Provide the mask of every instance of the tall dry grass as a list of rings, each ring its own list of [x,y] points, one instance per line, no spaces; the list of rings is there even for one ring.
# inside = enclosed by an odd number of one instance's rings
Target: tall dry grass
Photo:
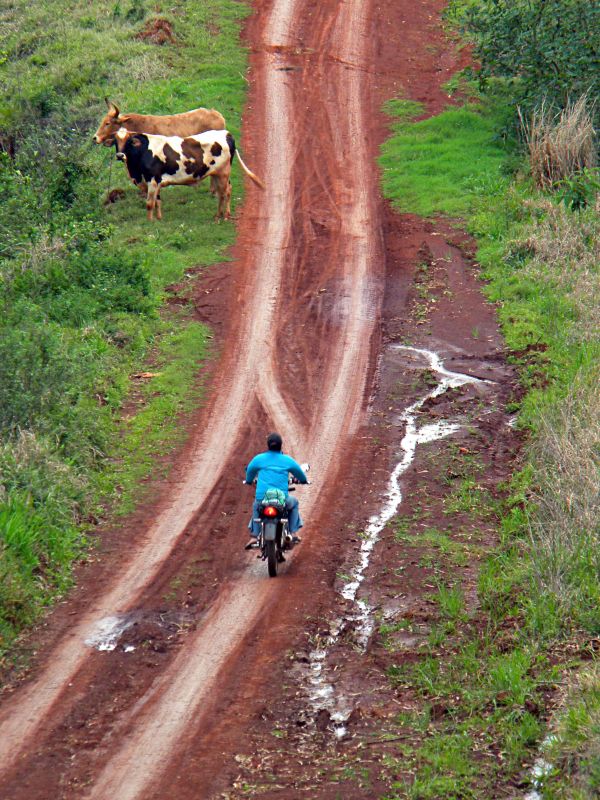
[[[523,133],[527,143],[532,174],[537,186],[546,189],[555,187],[560,181],[570,177],[586,168],[594,168],[597,163],[597,152],[596,133],[593,123],[593,112],[588,95],[584,94],[577,100],[569,103],[558,113],[544,100],[534,111],[529,120],[525,119],[520,108],[519,113]]]
[[[578,213],[571,212],[562,204],[537,199],[531,203],[540,216],[528,226],[525,238],[514,243],[516,253],[527,253],[527,260],[519,266],[521,275],[531,287],[538,287],[539,306],[549,314],[544,298],[556,299],[552,347],[560,362],[569,364],[578,352],[581,364],[566,395],[554,401],[539,419],[531,453],[536,485],[531,495],[530,531],[532,556],[531,563],[541,591],[550,593],[567,612],[566,617],[578,618],[579,610],[600,608],[600,359],[593,357],[600,349],[600,216],[596,208],[589,207]]]
[[[541,589],[552,593],[560,604],[571,609],[586,606],[593,597],[600,599],[600,363],[582,370],[562,403],[541,419],[538,436],[533,446],[533,458],[538,478],[537,486],[532,495],[534,511],[530,520],[530,533],[534,557],[533,564]]]

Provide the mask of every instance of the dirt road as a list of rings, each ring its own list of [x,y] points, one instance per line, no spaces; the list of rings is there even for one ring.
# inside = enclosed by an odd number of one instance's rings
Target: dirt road
[[[295,113],[294,89],[287,69],[296,60],[298,18],[305,10],[303,3],[277,2],[265,19],[260,74],[253,100],[263,112],[254,116],[252,151],[265,154],[261,169],[270,187],[264,195],[252,192],[241,225],[239,252],[245,253],[237,281],[239,317],[231,323],[226,349],[204,426],[206,433],[194,445],[180,486],[119,569],[108,589],[95,598],[48,656],[36,679],[4,702],[0,719],[0,761],[5,782],[4,797],[31,793],[20,780],[27,773],[29,786],[36,769],[23,754],[39,749],[45,733],[54,743],[57,725],[94,689],[90,674],[96,679],[106,656],[89,647],[100,621],[133,613],[169,560],[174,546],[190,522],[210,527],[210,513],[200,522],[204,501],[240,476],[235,451],[249,452],[262,446],[265,418],[283,433],[287,448],[312,462],[316,488],[302,500],[308,522],[321,487],[327,485],[334,455],[355,428],[363,408],[370,350],[378,313],[378,274],[381,268],[381,242],[377,232],[376,179],[367,149],[359,159],[353,151],[364,127],[361,117],[366,38],[364,4],[357,1],[324,16],[323,25],[313,31],[320,40],[304,44],[321,53],[303,101],[311,103],[310,93],[325,88],[349,113],[331,120],[325,106],[318,137],[309,135]],[[136,729],[125,747],[113,747],[90,796],[109,797],[119,785],[119,798],[147,796],[146,784],[155,779],[189,721],[212,695],[219,672],[263,609],[284,587],[265,580],[263,567],[247,559],[234,584],[217,594],[205,619],[161,676],[116,723],[118,729]],[[305,237],[298,236],[297,225],[310,225],[315,215],[328,234],[329,261],[314,275],[307,271]],[[316,74],[324,75],[325,66],[339,78],[320,88]],[[292,350],[298,350],[294,362],[285,369]],[[249,505],[240,489],[239,506]],[[289,296],[293,274],[295,299]],[[301,376],[304,359],[310,364]],[[325,303],[318,294],[325,288]],[[350,70],[335,63],[352,64]]]
[[[269,684],[269,664],[280,670],[286,649],[331,593],[336,551],[343,560],[344,531],[332,522],[345,512],[336,496],[344,493],[344,471],[363,447],[359,434],[373,392],[382,335],[382,307],[387,324],[404,310],[412,271],[395,279],[392,303],[385,272],[389,255],[375,159],[382,132],[379,104],[401,86],[436,111],[445,100],[439,84],[453,65],[436,26],[440,2],[398,3],[392,13],[371,0],[314,2],[310,0],[257,1],[247,34],[252,47],[251,89],[242,146],[263,157],[256,170],[268,184],[264,194],[251,187],[240,220],[234,275],[225,291],[223,348],[207,407],[190,422],[193,434],[161,496],[113,538],[103,563],[83,573],[79,590],[51,619],[30,678],[5,697],[0,708],[0,796],[6,800],[72,798],[210,798],[227,780],[220,766],[228,761]],[[307,534],[301,550],[295,550],[277,581],[268,581],[264,566],[240,549],[249,500],[241,486],[242,467],[273,427],[283,434],[286,451],[312,463],[313,486],[300,495]],[[420,234],[412,231],[404,243],[413,265]],[[386,463],[368,475],[385,478]],[[429,40],[438,48],[423,50]]]

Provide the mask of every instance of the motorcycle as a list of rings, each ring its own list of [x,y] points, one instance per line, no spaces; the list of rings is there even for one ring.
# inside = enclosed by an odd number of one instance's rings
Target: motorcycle
[[[276,577],[279,564],[285,561],[284,551],[293,549],[293,540],[290,532],[287,514],[285,493],[279,489],[271,488],[266,491],[259,505],[259,516],[254,521],[260,523],[260,531],[257,541],[257,547],[261,552],[257,558],[267,561],[268,573],[270,577]],[[288,476],[289,492],[295,491],[295,485],[300,483],[295,477]],[[308,464],[301,464],[302,468],[305,473],[311,468]]]

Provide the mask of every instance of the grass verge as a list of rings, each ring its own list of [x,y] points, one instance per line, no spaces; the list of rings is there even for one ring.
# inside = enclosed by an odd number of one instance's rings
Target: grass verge
[[[219,109],[237,136],[246,88],[246,53],[240,42],[240,29],[250,6],[234,1],[151,3],[141,0],[94,0],[64,13],[64,2],[50,0],[32,5],[18,0],[0,11],[4,37],[0,52],[0,156],[5,188],[0,203],[0,285],[2,289],[0,336],[0,653],[5,653],[20,630],[69,587],[72,561],[86,555],[85,530],[99,517],[131,510],[144,490],[143,479],[153,471],[157,454],[163,455],[183,437],[176,416],[203,401],[202,365],[210,355],[209,331],[185,313],[174,313],[163,306],[169,285],[180,281],[188,269],[226,260],[235,232],[233,223],[212,224],[216,203],[204,186],[165,191],[165,219],[153,227],[146,222],[144,205],[110,150],[93,145],[91,137],[105,111],[105,94],[124,110],[172,114],[202,105]],[[242,180],[234,173],[233,209],[242,199]],[[124,192],[119,202],[102,205],[109,189]],[[157,374],[149,380],[133,377],[146,370]]]
[[[441,214],[454,218],[475,237],[478,263],[486,281],[485,292],[496,304],[511,361],[518,367],[523,392],[511,405],[519,414],[519,425],[532,433],[522,470],[514,476],[499,519],[502,543],[482,564],[478,595],[488,623],[484,638],[478,629],[461,628],[453,642],[453,653],[442,661],[429,656],[391,678],[422,689],[425,700],[458,697],[469,707],[437,727],[434,740],[421,745],[414,778],[397,796],[421,798],[478,796],[466,772],[479,773],[485,761],[477,756],[476,737],[484,737],[488,748],[502,746],[506,770],[518,775],[544,730],[544,687],[556,685],[561,667],[572,666],[565,642],[577,642],[572,651],[592,653],[590,642],[600,629],[597,589],[600,577],[596,554],[599,534],[600,434],[597,423],[598,370],[599,219],[594,206],[571,212],[552,197],[536,191],[524,170],[514,172],[519,156],[496,133],[513,112],[493,97],[414,123],[415,106],[397,101],[387,109],[394,116],[393,133],[381,151],[384,191],[400,211],[432,216]],[[588,721],[580,727],[584,788],[574,786],[562,795],[540,786],[543,797],[592,797],[596,778],[590,735],[594,724]],[[450,499],[452,511],[467,511],[468,485],[462,494]],[[460,604],[447,588],[438,600],[458,615]],[[461,751],[462,737],[469,737],[471,757],[463,771]],[[556,758],[565,763],[572,758],[573,737]],[[431,754],[456,751],[447,761]],[[527,710],[527,703],[537,706],[534,714]]]

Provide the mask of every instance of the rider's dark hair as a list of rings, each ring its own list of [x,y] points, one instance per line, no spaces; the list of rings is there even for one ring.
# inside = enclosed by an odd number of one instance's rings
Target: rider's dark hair
[[[282,437],[278,433],[274,432],[267,437],[267,446],[270,451],[281,451],[282,447]]]

